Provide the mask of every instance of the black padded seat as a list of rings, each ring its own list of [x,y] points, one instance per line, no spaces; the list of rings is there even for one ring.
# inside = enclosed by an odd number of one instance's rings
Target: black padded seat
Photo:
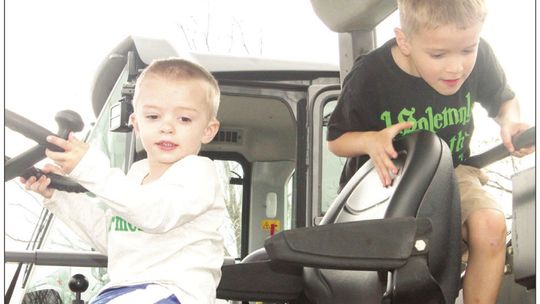
[[[390,188],[382,186],[370,160],[360,168],[343,189],[324,216],[319,226],[283,231],[266,240],[265,251],[261,249],[241,263],[223,269],[223,277],[218,292],[218,297],[225,298],[234,290],[235,300],[261,300],[279,302],[330,304],[351,303],[454,303],[459,290],[461,229],[459,192],[455,181],[451,155],[445,143],[434,134],[421,131],[396,141],[394,145],[399,154],[394,163],[401,169]],[[277,279],[288,287],[286,298],[273,283]],[[256,268],[264,264],[268,266],[266,272]],[[275,272],[270,265],[282,265]],[[274,289],[269,292],[265,289],[266,283]],[[223,292],[222,286],[227,286],[227,293]]]

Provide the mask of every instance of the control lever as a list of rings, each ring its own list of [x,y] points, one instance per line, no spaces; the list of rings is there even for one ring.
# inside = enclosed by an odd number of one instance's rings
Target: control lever
[[[55,120],[57,121],[59,128],[57,135],[59,137],[66,139],[68,138],[70,132],[78,132],[83,130],[84,124],[79,114],[73,111],[69,110],[59,111],[55,116]],[[61,149],[54,145],[50,145],[48,148],[52,150],[55,149],[55,151],[61,151]]]
[[[482,168],[494,162],[504,158],[511,154],[503,144],[499,144],[493,148],[480,154],[467,158],[462,164],[478,168]],[[535,145],[535,125],[526,130],[520,134],[516,135],[512,138],[512,142],[516,150],[523,148],[529,147]]]

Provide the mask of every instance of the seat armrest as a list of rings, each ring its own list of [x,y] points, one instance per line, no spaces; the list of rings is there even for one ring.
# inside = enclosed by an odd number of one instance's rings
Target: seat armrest
[[[243,263],[231,265],[224,265],[221,269],[222,273],[222,277],[216,292],[217,298],[238,301],[267,301],[276,302],[291,301],[297,299],[303,290],[302,268],[297,265],[279,263],[267,260],[262,261]]]
[[[414,254],[427,252],[432,223],[427,219],[419,219],[411,217],[405,218],[393,218],[353,222],[333,224],[283,231],[266,240],[265,245],[266,250],[271,260],[276,261],[299,264],[303,266],[332,269],[353,270],[390,270],[398,268],[404,265],[409,257]],[[424,246],[417,246],[421,251],[415,248],[415,243],[421,239]]]

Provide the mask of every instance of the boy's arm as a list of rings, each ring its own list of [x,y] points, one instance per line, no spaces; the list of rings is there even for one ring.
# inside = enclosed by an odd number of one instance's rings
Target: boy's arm
[[[108,158],[100,151],[94,148],[90,148],[84,157],[70,175],[74,179],[90,191],[98,196],[115,214],[120,216],[131,224],[148,233],[163,233],[187,223],[209,210],[216,207],[217,200],[222,199],[220,195],[217,173],[211,160],[194,156],[188,156],[171,166],[162,176],[159,180],[141,186],[140,181],[128,177],[118,168],[110,168]]]
[[[106,254],[107,246],[107,220],[105,216],[105,212],[97,206],[97,202],[92,200],[92,198],[85,194],[79,194],[56,191],[49,187],[51,180],[44,175],[37,179],[33,176],[27,180],[21,177],[20,181],[25,184],[25,188],[41,195],[45,198],[43,205],[80,237],[94,248],[102,253]],[[51,164],[46,164],[42,169],[44,173],[48,173],[52,172],[57,174],[64,175],[64,173],[57,167]]]
[[[521,121],[519,104],[518,99],[514,98],[501,104],[498,114],[495,118],[495,121],[501,126],[501,136],[503,143],[508,150],[510,152],[515,156],[520,157],[534,152],[534,146],[532,147],[525,148],[515,151],[512,142],[512,137],[528,129],[530,125]]]
[[[49,142],[62,148],[65,152],[46,151],[47,156],[53,160],[67,174],[97,196],[118,215],[145,232],[152,233],[161,233],[182,225],[197,217],[211,208],[216,200],[218,184],[215,169],[212,162],[207,159],[209,163],[203,163],[202,158],[195,162],[191,162],[180,168],[175,164],[161,177],[160,181],[144,185],[127,177],[121,169],[111,168],[109,159],[97,149],[90,148],[88,144],[80,141],[71,134],[67,140],[53,136],[46,138]]]
[[[68,193],[60,191],[56,191],[50,199],[45,199],[43,205],[49,210],[65,224],[84,241],[89,244],[95,249],[103,254],[107,254],[107,236],[108,218],[104,210],[99,208],[97,200],[83,193],[79,194]]]
[[[380,131],[352,132],[346,132],[334,140],[328,142],[328,147],[330,151],[339,156],[346,157],[354,157],[362,155],[369,155],[372,160],[377,171],[383,186],[390,186],[392,181],[390,172],[394,175],[398,174],[398,170],[391,159],[397,158],[397,153],[394,148],[392,142],[393,138],[403,130],[414,126],[409,122],[403,122],[391,126]]]

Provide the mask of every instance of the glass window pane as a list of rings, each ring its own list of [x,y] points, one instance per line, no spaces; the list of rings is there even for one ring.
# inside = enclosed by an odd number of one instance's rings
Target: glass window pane
[[[293,209],[294,203],[293,201],[296,195],[295,190],[296,189],[295,184],[295,179],[296,177],[295,172],[292,173],[286,184],[285,194],[284,217],[283,229],[286,230],[292,229],[293,213]]]
[[[241,250],[242,214],[243,192],[243,187],[242,183],[244,175],[244,170],[239,162],[230,160],[214,160],[214,161],[222,182],[222,188],[224,192],[225,202],[229,216],[222,227],[221,232],[224,238],[225,251],[226,255],[236,258],[240,257]]]
[[[131,133],[127,133],[109,132],[110,109],[121,97],[121,92],[122,86],[127,80],[127,73],[123,71],[111,93],[108,100],[105,105],[100,116],[87,141],[93,146],[98,148],[106,154],[109,157],[112,167],[123,169],[124,164],[126,157],[126,147],[127,141]]]
[[[338,157],[328,150],[327,145],[325,144],[327,133],[327,122],[337,103],[337,100],[333,100],[326,103],[323,110],[323,130],[322,134],[323,138],[322,141],[323,143],[321,148],[322,154],[321,194],[321,215],[325,213],[328,209],[328,208],[336,197],[338,193],[339,185],[339,180],[341,172],[347,158]]]

